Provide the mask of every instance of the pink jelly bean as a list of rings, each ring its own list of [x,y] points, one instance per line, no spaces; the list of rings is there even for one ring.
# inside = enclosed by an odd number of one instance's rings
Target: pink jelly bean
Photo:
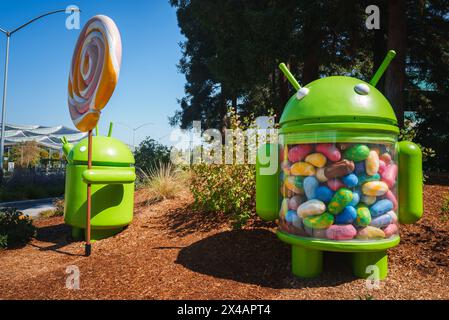
[[[387,165],[390,164],[390,163],[392,159],[389,153],[383,153],[380,157],[380,159],[384,161]]]
[[[297,210],[302,201],[301,197],[299,196],[294,196],[288,200],[288,209],[291,210]]]
[[[333,225],[329,227],[326,231],[326,238],[334,240],[350,240],[354,238],[356,236],[357,232],[353,225],[349,224],[345,225]]]
[[[379,166],[378,173],[381,174],[382,174],[382,173],[385,169],[387,165],[386,165],[385,161],[381,160],[379,160]]]
[[[331,179],[327,181],[327,184],[330,189],[334,191],[336,191],[341,188],[345,187],[345,184],[339,179]]]
[[[341,159],[341,155],[340,151],[336,148],[334,144],[318,144],[316,148],[316,151],[321,153],[325,155],[329,160],[335,162],[335,161],[339,161]]]
[[[394,224],[390,224],[383,230],[385,234],[385,235],[387,238],[392,236],[398,233],[398,229],[397,225],[393,223]]]
[[[288,158],[290,162],[297,162],[303,160],[308,154],[312,152],[313,148],[312,145],[305,144],[303,145],[298,145],[290,149],[288,153]]]
[[[393,210],[396,211],[398,206],[398,203],[396,198],[394,194],[391,190],[388,190],[386,194],[385,193],[385,198],[389,200],[393,203]]]
[[[381,180],[385,182],[391,190],[392,187],[393,189],[394,184],[395,184],[398,171],[398,168],[396,164],[392,163],[391,163],[384,169],[381,175]]]

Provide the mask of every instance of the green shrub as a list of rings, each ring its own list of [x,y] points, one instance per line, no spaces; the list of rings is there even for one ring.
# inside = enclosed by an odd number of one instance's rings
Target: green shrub
[[[57,200],[53,201],[53,205],[55,206],[55,209],[52,209],[46,210],[40,213],[40,217],[46,218],[62,216],[64,215],[64,199],[55,199]]]
[[[212,165],[200,164],[192,166],[191,190],[195,201],[194,203],[195,209],[210,212],[222,212],[229,215],[234,226],[238,228],[245,224],[254,212],[255,204],[255,165]]]
[[[149,137],[148,137],[143,141],[141,142],[134,152],[135,162],[135,166],[144,170],[150,170],[154,167],[161,163],[165,164],[170,162],[170,149],[164,145],[157,142]]]
[[[19,246],[24,245],[30,241],[32,237],[34,237],[36,233],[36,229],[32,223],[32,220],[28,216],[17,210],[13,208],[8,208],[0,211],[0,248],[11,248]]]

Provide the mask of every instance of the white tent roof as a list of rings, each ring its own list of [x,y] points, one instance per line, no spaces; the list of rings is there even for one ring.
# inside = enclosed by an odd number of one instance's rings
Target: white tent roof
[[[61,149],[63,144],[59,141],[62,137],[66,137],[69,142],[75,143],[87,136],[87,133],[81,132],[62,126],[48,127],[36,125],[21,125],[5,124],[5,146],[11,146],[21,142],[34,141],[45,147],[56,149]]]

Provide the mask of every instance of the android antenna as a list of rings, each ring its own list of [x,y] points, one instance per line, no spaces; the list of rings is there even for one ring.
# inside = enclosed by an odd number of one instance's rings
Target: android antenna
[[[113,126],[113,122],[110,122],[109,126],[108,137],[111,137],[112,133]]]
[[[389,50],[386,56],[378,69],[371,80],[370,79],[370,83],[372,86],[376,86],[378,82],[388,67],[392,60],[396,55],[396,52],[393,50]]]
[[[301,87],[295,78],[291,73],[285,64],[286,63],[280,63],[279,66],[280,69],[295,89],[295,90],[299,90]]]

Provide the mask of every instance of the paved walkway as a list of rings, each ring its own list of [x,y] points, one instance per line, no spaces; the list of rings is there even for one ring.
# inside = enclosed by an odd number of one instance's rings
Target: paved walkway
[[[38,217],[40,213],[44,211],[49,210],[55,209],[53,202],[58,198],[46,198],[44,199],[30,200],[22,201],[6,202],[0,203],[0,208],[13,207],[32,217]]]

